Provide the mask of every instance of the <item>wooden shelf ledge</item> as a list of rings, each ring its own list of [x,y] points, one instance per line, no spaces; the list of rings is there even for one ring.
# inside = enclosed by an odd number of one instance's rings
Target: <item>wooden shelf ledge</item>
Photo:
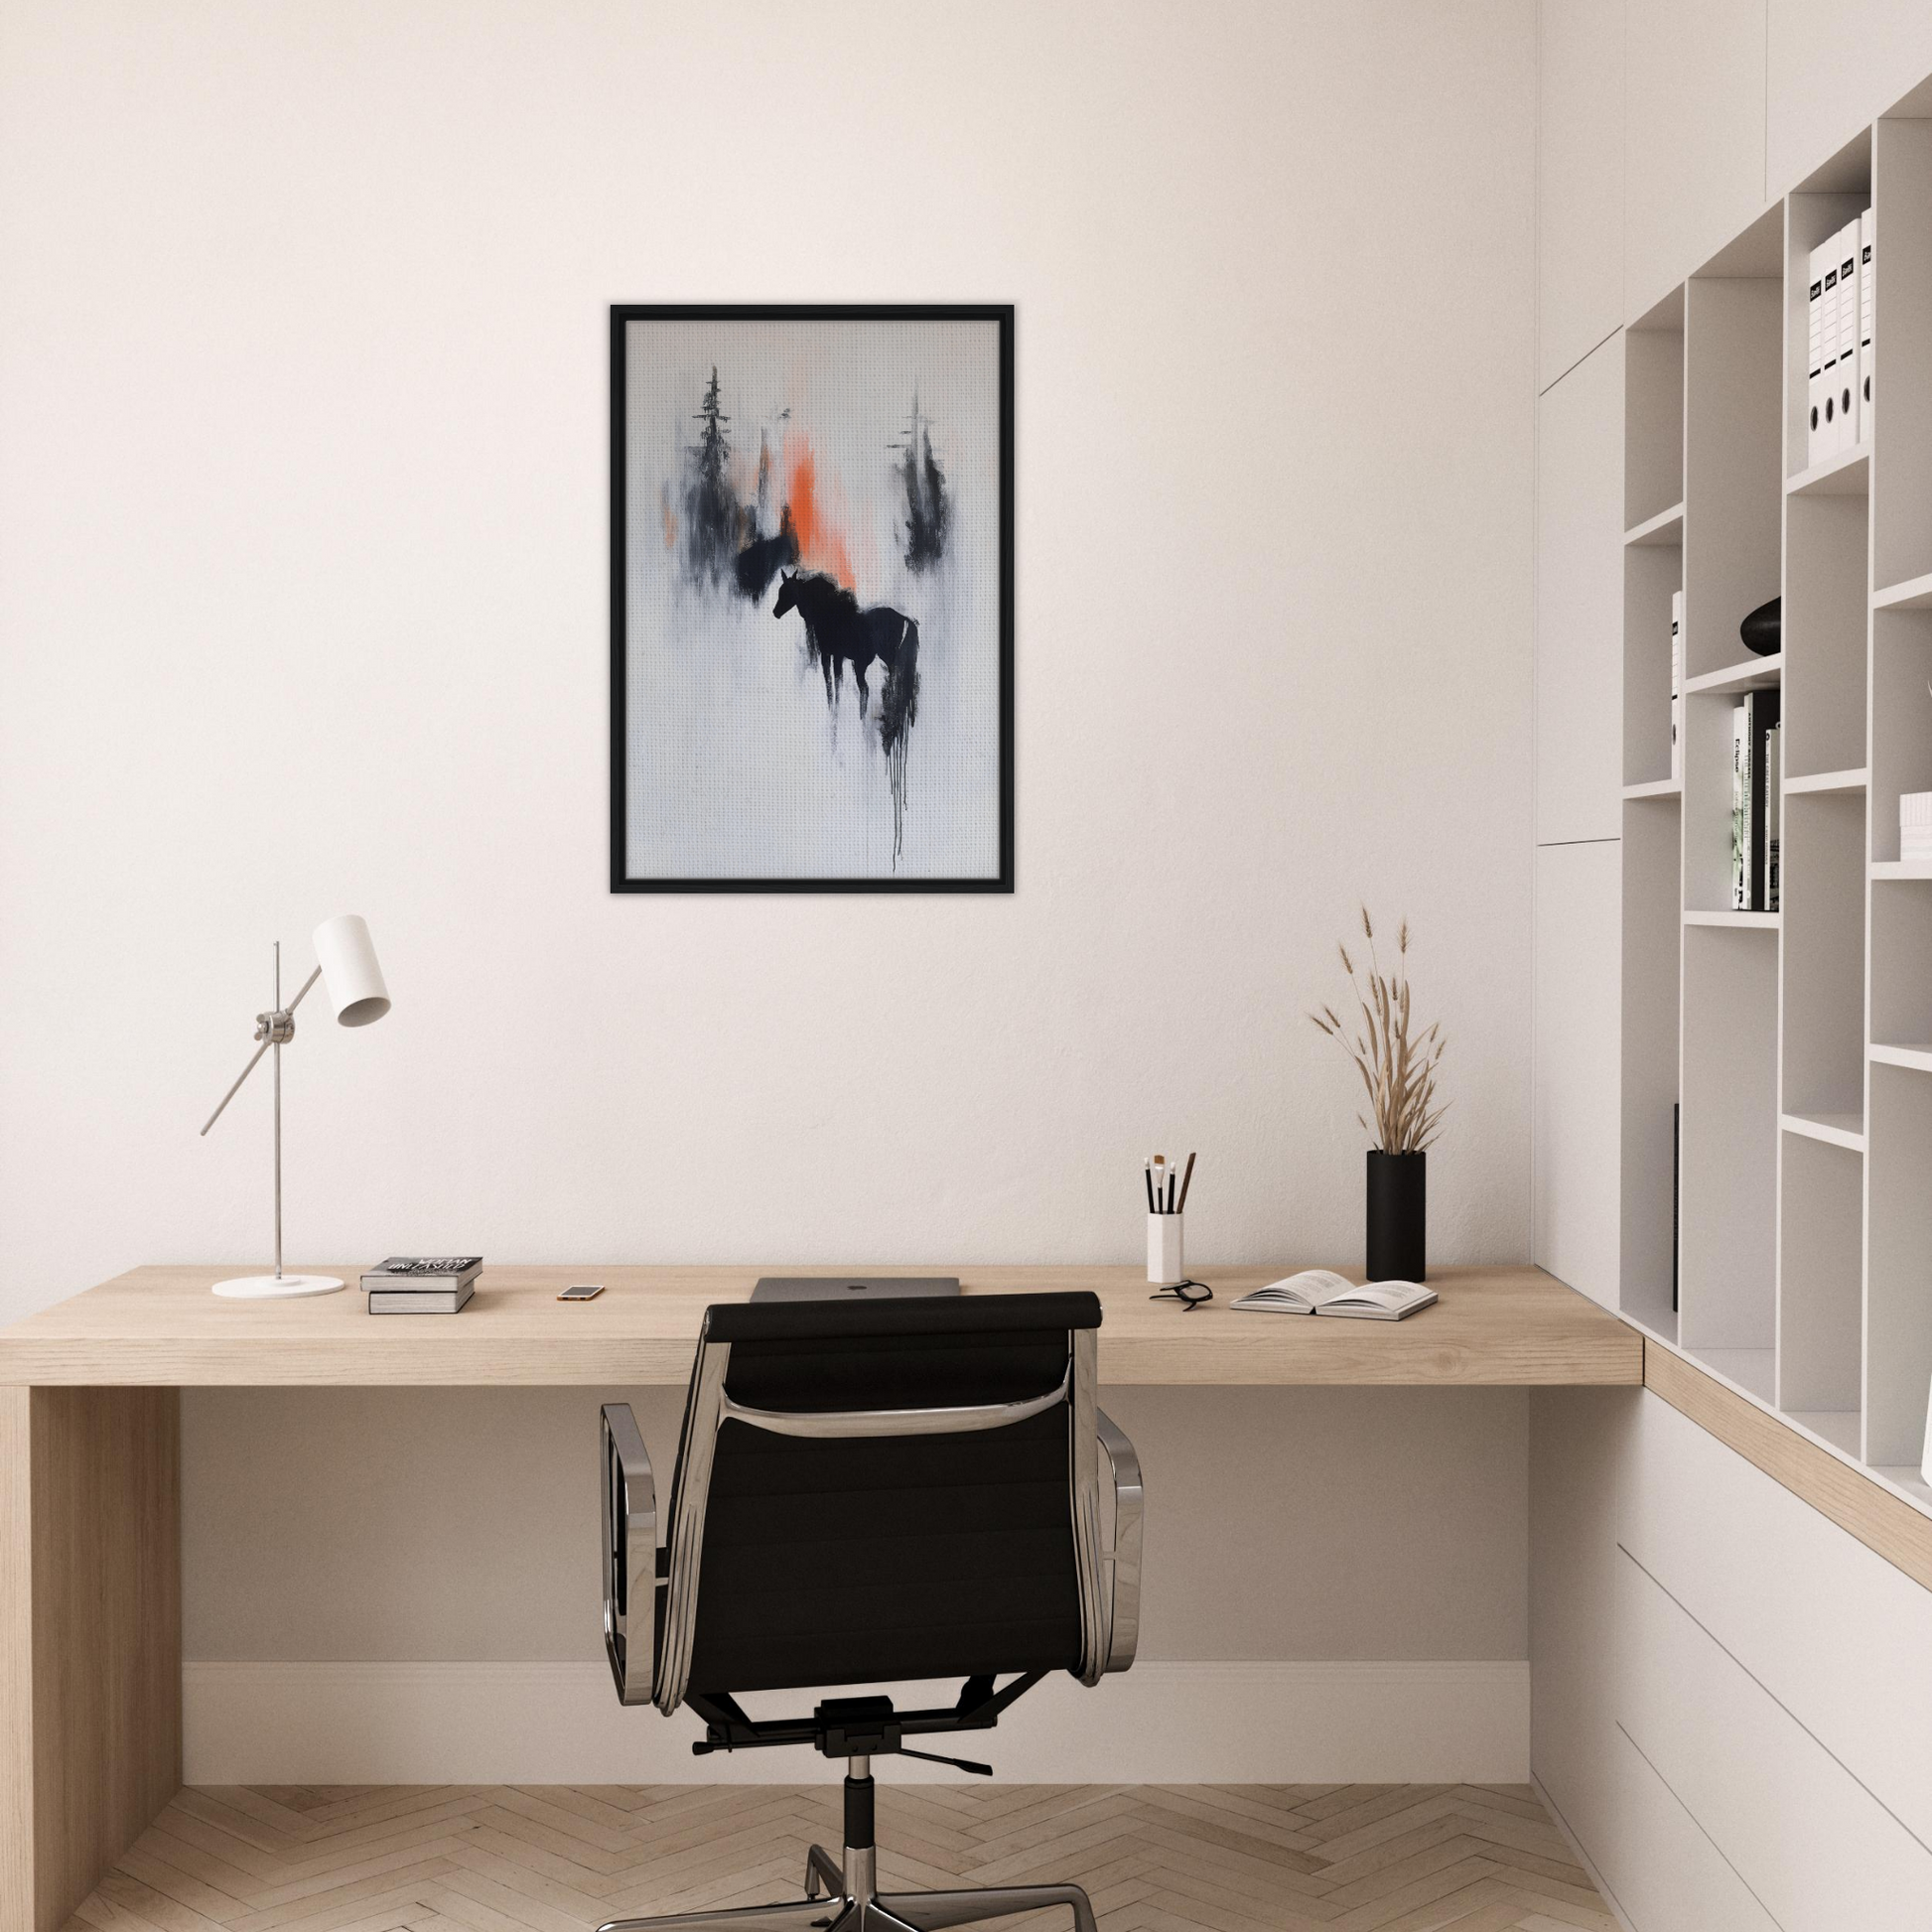
[[[1932,1590],[1932,1495],[1913,1473],[1858,1463],[1842,1446],[1826,1447],[1831,1438],[1825,1429],[1806,1434],[1765,1405],[1731,1388],[1675,1349],[1648,1336],[1644,1342],[1645,1386],[1921,1586]]]

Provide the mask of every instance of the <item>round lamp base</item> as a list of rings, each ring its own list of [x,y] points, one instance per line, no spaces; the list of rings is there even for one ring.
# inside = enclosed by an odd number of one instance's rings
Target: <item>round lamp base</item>
[[[345,1287],[343,1279],[310,1275],[285,1275],[229,1279],[214,1284],[211,1292],[218,1297],[233,1299],[288,1299],[334,1293]]]

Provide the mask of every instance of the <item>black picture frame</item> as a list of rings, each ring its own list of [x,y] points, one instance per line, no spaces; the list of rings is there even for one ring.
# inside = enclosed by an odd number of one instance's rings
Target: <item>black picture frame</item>
[[[1015,307],[1011,304],[613,304],[610,313],[610,890],[613,894],[715,893],[1013,893],[1015,889],[1015,480],[1014,435]],[[989,322],[998,324],[999,423],[998,742],[998,875],[972,877],[633,877],[627,870],[626,731],[628,495],[626,419],[629,325],[639,322]]]

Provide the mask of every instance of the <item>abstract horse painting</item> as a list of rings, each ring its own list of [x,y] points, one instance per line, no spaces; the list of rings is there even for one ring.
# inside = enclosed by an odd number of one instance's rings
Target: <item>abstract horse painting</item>
[[[903,852],[907,736],[917,717],[919,628],[915,621],[889,607],[861,608],[855,596],[826,575],[785,573],[772,612],[779,619],[795,608],[803,619],[808,659],[822,671],[828,706],[836,706],[847,664],[852,668],[862,722],[867,717],[870,694],[867,672],[875,661],[885,668],[877,731],[888,765],[894,810],[895,860]]]
[[[613,309],[613,890],[1012,890],[1012,310],[1007,308],[621,308]]]

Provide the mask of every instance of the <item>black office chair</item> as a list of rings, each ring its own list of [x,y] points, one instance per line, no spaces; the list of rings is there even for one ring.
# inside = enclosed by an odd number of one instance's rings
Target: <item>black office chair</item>
[[[871,1758],[896,1752],[990,1775],[990,1767],[909,1748],[905,1740],[986,1727],[1051,1671],[1065,1670],[1087,1685],[1132,1665],[1137,1639],[1143,1489],[1133,1446],[1095,1405],[1099,1301],[1089,1293],[717,1306],[707,1311],[687,1398],[664,1549],[659,1550],[653,1472],[628,1406],[603,1408],[607,1650],[621,1703],[690,1708],[707,1725],[694,1753],[805,1742],[846,1761],[843,1861],[811,1847],[802,1901],[613,1922],[603,1932],[929,1932],[1057,1905],[1070,1906],[1078,1932],[1096,1932],[1088,1897],[1074,1884],[878,1894]],[[885,1695],[834,1697],[796,1719],[752,1719],[736,1701],[742,1693],[960,1677],[953,1705],[898,1712]]]

